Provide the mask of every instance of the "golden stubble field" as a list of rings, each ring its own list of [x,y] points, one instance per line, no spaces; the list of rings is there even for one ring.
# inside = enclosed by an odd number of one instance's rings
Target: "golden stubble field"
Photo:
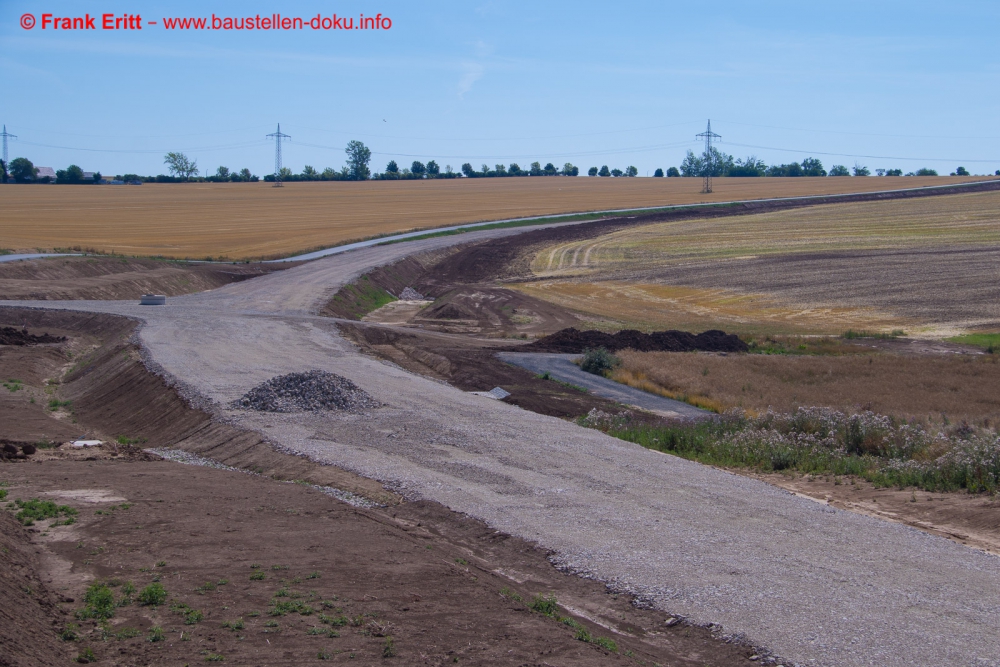
[[[201,259],[205,257],[239,259],[276,257],[386,234],[455,224],[539,215],[734,200],[868,191],[947,184],[980,179],[943,177],[857,178],[770,178],[716,179],[714,194],[702,195],[700,178],[533,178],[289,183],[278,189],[266,183],[186,184],[147,184],[140,186],[0,186],[0,249],[27,250],[78,247],[130,255]]]
[[[747,333],[809,333],[838,334],[850,328],[878,330],[901,328],[911,333],[942,335],[1000,327],[1000,191],[917,199],[828,205],[729,218],[667,222],[628,229],[596,238],[552,246],[536,254],[531,268],[539,280],[517,287],[530,294],[580,311],[642,327],[699,329],[719,327]]]

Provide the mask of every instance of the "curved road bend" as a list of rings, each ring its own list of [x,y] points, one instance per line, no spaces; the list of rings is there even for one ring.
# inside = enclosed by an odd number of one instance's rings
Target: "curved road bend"
[[[496,529],[531,539],[556,552],[556,562],[643,596],[659,607],[701,623],[715,622],[796,663],[833,666],[1000,665],[1000,559],[897,524],[830,508],[760,482],[652,451],[565,422],[451,388],[364,356],[338,335],[334,321],[313,315],[337,288],[366,269],[418,251],[524,231],[508,228],[357,250],[209,292],[169,299],[166,307],[143,307],[127,302],[3,302],[8,305],[116,313],[142,319],[141,340],[152,357],[192,398],[211,401],[218,412],[292,450],[382,481],[412,497],[427,498],[486,521]],[[348,377],[387,405],[366,415],[285,415],[235,412],[226,405],[273,375],[320,368]]]

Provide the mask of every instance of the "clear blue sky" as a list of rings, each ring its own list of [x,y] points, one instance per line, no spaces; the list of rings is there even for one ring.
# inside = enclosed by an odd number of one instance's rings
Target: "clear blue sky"
[[[754,153],[769,164],[819,157],[827,168],[837,163],[912,170],[926,165],[947,174],[961,164],[976,174],[1000,170],[1000,2],[745,2],[685,3],[491,2],[438,3],[346,2],[151,2],[107,0],[0,1],[0,121],[20,139],[10,145],[11,157],[27,156],[37,165],[62,168],[71,163],[104,173],[165,173],[162,157],[167,150],[182,150],[206,169],[247,167],[261,176],[273,171],[273,145],[263,137],[278,124],[293,140],[284,146],[284,163],[298,173],[304,165],[341,167],[347,141],[359,138],[373,150],[372,168],[379,171],[393,157],[403,166],[415,159],[453,165],[545,162],[638,167],[640,175],[680,163],[709,117],[723,138],[720,148],[739,157]],[[166,31],[163,17],[269,15],[278,11],[287,16],[383,14],[393,19],[386,31]],[[56,31],[41,29],[41,14],[77,16],[132,13],[161,23],[138,31]],[[32,31],[19,26],[24,12],[37,17]]]

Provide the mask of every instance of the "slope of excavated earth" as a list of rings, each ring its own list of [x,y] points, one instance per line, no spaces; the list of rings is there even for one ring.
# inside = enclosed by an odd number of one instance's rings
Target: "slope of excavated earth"
[[[0,298],[23,300],[118,299],[138,299],[142,294],[153,293],[173,296],[208,290],[291,267],[296,263],[250,264],[194,263],[145,259],[105,257],[54,257],[0,263]]]
[[[523,352],[581,353],[589,349],[604,348],[612,352],[629,349],[641,352],[686,352],[695,351],[718,352],[746,352],[750,349],[738,336],[717,330],[709,330],[696,335],[680,331],[656,331],[646,334],[636,330],[623,330],[612,334],[596,331],[579,331],[573,327],[556,332],[516,349]]]

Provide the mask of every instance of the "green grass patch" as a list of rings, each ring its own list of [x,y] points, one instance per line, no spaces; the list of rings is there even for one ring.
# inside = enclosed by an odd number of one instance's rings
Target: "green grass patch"
[[[22,380],[12,378],[2,383],[3,387],[7,389],[12,393],[18,391],[23,390],[24,386]]]
[[[85,606],[76,612],[76,617],[81,620],[92,619],[103,621],[112,618],[116,607],[114,597],[114,593],[110,586],[102,582],[95,582],[88,587],[84,597]]]
[[[978,333],[974,334],[967,334],[953,337],[946,339],[948,341],[978,347],[990,354],[994,354],[1000,352],[1000,333]]]
[[[138,597],[138,600],[141,605],[154,606],[162,605],[166,601],[167,593],[163,585],[158,582],[154,582],[143,588]]]
[[[52,501],[43,501],[35,498],[27,501],[19,500],[14,501],[15,506],[19,509],[15,517],[22,525],[29,526],[33,525],[35,521],[65,516],[64,524],[68,525],[74,522],[78,511],[66,505],[57,505]],[[5,491],[3,497],[7,496]]]
[[[861,477],[880,487],[916,487],[929,491],[950,491],[964,489],[974,493],[996,493],[1000,488],[1000,437],[993,429],[973,427],[963,423],[936,430],[871,412],[848,414],[823,408],[801,408],[791,413],[766,413],[755,418],[735,411],[697,423],[647,423],[633,419],[628,412],[615,415],[593,411],[579,423],[651,449],[712,465],[769,472],[789,470],[810,474]]]
[[[905,336],[905,331],[897,329],[890,332],[875,332],[863,330],[853,331],[855,330],[849,330],[843,333],[841,337],[847,340],[860,339],[873,339],[890,340]]]

